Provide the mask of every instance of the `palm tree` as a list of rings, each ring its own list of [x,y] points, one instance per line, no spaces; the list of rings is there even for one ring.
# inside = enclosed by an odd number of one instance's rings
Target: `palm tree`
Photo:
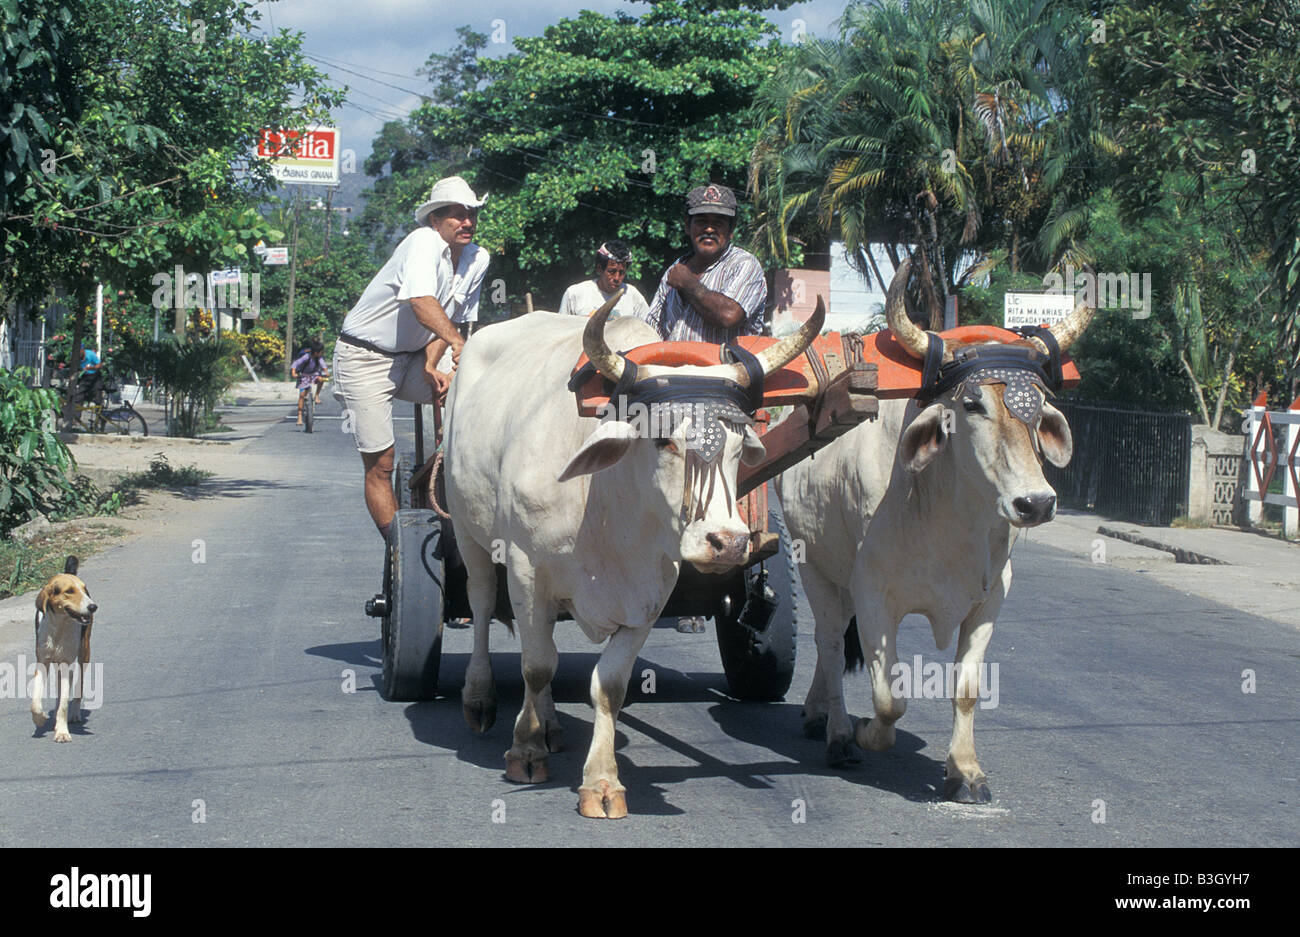
[[[751,162],[751,191],[758,204],[762,246],[773,261],[789,258],[791,237],[839,236],[849,257],[865,264],[867,244],[881,241],[894,259],[903,245],[929,242],[940,269],[940,290],[952,290],[954,267],[963,252],[974,249],[986,256],[983,271],[1007,257],[1016,271],[1030,253],[1047,266],[1063,257],[1079,261],[1079,239],[1087,223],[1082,207],[1092,172],[1078,169],[1109,142],[1093,128],[1082,59],[1083,32],[1076,28],[1080,5],[1062,0],[977,0],[969,5],[948,0],[888,1],[878,6],[854,5],[844,13],[839,40],[809,42],[794,49],[786,65],[762,88],[754,107],[763,131]]]

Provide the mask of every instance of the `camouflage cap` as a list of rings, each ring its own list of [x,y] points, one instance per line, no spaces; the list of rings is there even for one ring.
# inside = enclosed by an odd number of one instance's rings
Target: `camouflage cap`
[[[723,185],[710,183],[706,186],[699,186],[691,190],[686,197],[687,215],[714,214],[735,217],[737,202],[731,189]]]

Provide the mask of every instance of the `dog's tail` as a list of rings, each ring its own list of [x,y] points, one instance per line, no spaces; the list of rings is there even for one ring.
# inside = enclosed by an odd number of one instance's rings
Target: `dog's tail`
[[[71,555],[66,558],[64,569],[64,573],[70,575],[76,575],[79,567],[79,560],[75,555]]]

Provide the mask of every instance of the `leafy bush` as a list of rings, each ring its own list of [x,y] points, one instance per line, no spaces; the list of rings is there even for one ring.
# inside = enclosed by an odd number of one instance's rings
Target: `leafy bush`
[[[127,475],[118,484],[119,489],[128,490],[189,487],[196,486],[206,479],[214,476],[214,472],[202,469],[193,464],[179,467],[172,466],[164,453],[158,452],[150,460],[148,470]]]
[[[256,328],[242,336],[244,349],[257,370],[264,373],[272,373],[283,366],[285,351],[283,339],[278,335],[260,328]]]
[[[32,374],[28,368],[14,372],[0,370],[0,535],[7,536],[12,529],[39,515],[57,518],[79,513],[98,502],[99,493],[83,477],[69,478],[74,461],[69,451],[56,435],[55,409],[60,405],[56,391],[26,386]]]
[[[169,393],[169,422],[175,434],[191,437],[202,431],[210,414],[222,396],[241,376],[242,365],[238,363],[239,345],[224,335],[220,341],[212,340],[182,344],[172,341],[162,341],[153,344],[153,370],[160,385]]]
[[[168,423],[174,435],[193,436],[209,427],[212,412],[222,396],[244,374],[240,358],[243,342],[232,333],[223,333],[221,339],[179,343],[170,337],[156,342],[128,334],[122,336],[122,345],[115,359],[119,370],[133,370],[142,375],[153,375],[168,397]]]

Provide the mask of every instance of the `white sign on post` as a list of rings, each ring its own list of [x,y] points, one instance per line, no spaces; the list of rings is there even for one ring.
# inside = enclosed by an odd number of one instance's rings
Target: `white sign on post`
[[[226,284],[239,284],[241,277],[241,273],[240,268],[231,268],[233,269],[212,271],[211,276],[212,285],[216,286]]]
[[[1011,329],[1023,326],[1053,325],[1063,321],[1075,308],[1075,296],[1064,293],[1013,293],[1009,292],[1004,295],[1004,328]]]
[[[259,159],[270,161],[274,177],[283,182],[293,184],[340,185],[339,142],[339,130],[334,128],[316,126],[299,131],[264,129],[259,133],[256,155]]]
[[[289,247],[272,247],[264,249],[264,261],[266,265],[287,265],[289,261]]]

